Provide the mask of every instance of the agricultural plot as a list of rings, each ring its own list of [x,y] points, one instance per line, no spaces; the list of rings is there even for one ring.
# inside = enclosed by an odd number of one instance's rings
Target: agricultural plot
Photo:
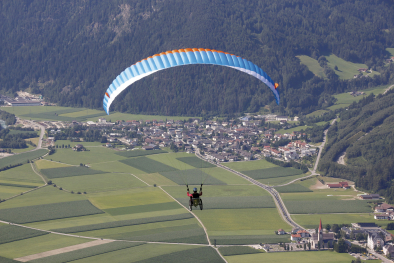
[[[21,187],[9,186],[1,185],[0,183],[0,199],[6,199],[15,196],[19,195],[23,192],[25,192],[32,189],[33,188]]]
[[[263,179],[280,177],[284,177],[289,176],[302,174],[302,171],[298,169],[291,168],[277,167],[273,167],[271,168],[261,169],[255,170],[243,171],[244,174],[256,180]]]
[[[42,180],[38,175],[34,173],[30,164],[24,164],[24,165],[16,167],[0,172],[0,183],[4,183],[4,184],[8,183],[13,184],[19,184],[23,185],[28,186],[28,185],[36,187],[37,186],[43,185],[43,181]]]
[[[81,142],[73,142],[69,140],[56,140],[55,143],[56,146],[57,144],[60,149],[63,145],[66,146],[70,145],[70,147],[74,147],[77,144],[81,144],[85,147],[87,148],[100,146],[103,147],[106,145],[102,143],[97,141],[91,142],[85,142],[87,141]]]
[[[181,208],[177,202],[170,202],[166,203],[152,204],[147,205],[143,205],[124,207],[105,209],[104,211],[109,214],[113,216],[129,214],[140,213],[156,211],[160,211],[176,209]]]
[[[144,218],[128,220],[116,221],[97,224],[85,225],[66,228],[52,230],[54,231],[64,233],[73,233],[90,231],[121,227],[128,226],[147,224],[161,222],[180,220],[194,218],[190,213],[185,213],[183,214],[173,215],[167,216],[163,216],[148,218]]]
[[[144,205],[151,204],[164,203],[173,202],[174,200],[158,188],[152,187],[148,187],[144,188],[138,188],[130,190],[123,190],[100,193],[89,194],[89,200],[96,206],[101,209],[105,209],[123,207]]]
[[[227,256],[240,255],[249,254],[262,253],[263,251],[258,250],[248,246],[233,246],[231,247],[220,247],[219,250],[223,256]]]
[[[181,263],[185,262],[196,263],[201,262],[220,263],[224,262],[218,254],[213,248],[209,247],[203,247],[201,248],[193,248],[185,251],[175,252],[139,261],[139,263],[149,263],[164,262]]]
[[[151,185],[163,186],[167,186],[171,185],[174,186],[179,185],[174,182],[163,176],[158,173],[155,173],[151,174],[139,174],[138,177],[139,178],[147,183]]]
[[[140,157],[138,158],[134,158],[121,160],[119,161],[123,163],[133,167],[146,173],[150,173],[165,172],[178,170],[176,168],[172,167],[146,157]]]
[[[224,185],[225,183],[205,173],[201,170],[197,169],[193,169],[189,170],[180,170],[165,172],[160,172],[160,174],[172,181],[180,185],[186,185],[184,184],[195,185],[199,185],[203,183],[206,185]]]
[[[144,150],[133,150],[131,151],[126,151],[116,152],[115,154],[119,155],[123,157],[128,157],[126,158],[135,157],[144,156],[163,153],[168,153],[167,151],[161,150],[148,150],[150,151]]]
[[[54,111],[38,113],[34,113],[22,115],[22,117],[26,119],[41,120],[62,121],[66,121],[70,122],[75,121],[87,121],[88,119],[101,117],[102,113],[91,114],[78,117],[70,117],[64,114],[70,112],[69,110],[62,110],[58,111]]]
[[[271,185],[269,186],[276,185],[280,185],[291,182],[292,181],[299,178],[306,176],[308,174],[300,174],[296,175],[283,177],[279,177],[263,179],[257,180],[260,182],[264,184]]]
[[[55,203],[75,201],[82,200],[86,200],[86,196],[75,194],[71,194],[60,190],[54,187],[47,186],[31,192],[27,194],[22,195],[17,198],[11,199],[4,202],[0,204],[0,209],[4,209],[11,208],[31,206],[38,205]]]
[[[179,160],[177,159],[180,157],[190,156],[190,154],[186,153],[170,153],[168,154],[151,155],[147,157],[149,158],[164,164],[175,168],[179,170],[187,170],[194,169],[194,167],[187,164],[186,163]]]
[[[88,168],[87,167],[79,166],[68,166],[70,167],[53,168],[45,169],[41,169],[41,173],[45,176],[50,179],[59,178],[69,177],[86,175],[99,174],[105,173],[105,172]]]
[[[279,187],[275,187],[276,190],[280,193],[285,193],[302,192],[313,192],[310,189],[300,184],[292,184],[288,185]]]
[[[289,242],[289,236],[287,235],[277,235],[273,234],[275,235],[251,235],[219,236],[210,236],[211,242],[215,242],[216,239],[216,245],[243,245],[254,244],[265,243],[270,244],[284,242]]]
[[[305,55],[298,55],[300,56],[296,56],[299,60],[300,58],[300,63],[306,65],[311,72],[318,76],[322,78],[326,78],[325,73],[324,75],[324,70],[320,65],[317,60]]]
[[[48,234],[48,232],[45,232],[27,228],[15,226],[13,225],[0,225],[0,244],[3,244],[16,241],[30,238]]]
[[[202,171],[219,180],[227,184],[245,185],[249,185],[252,184],[248,181],[224,169],[217,167],[213,167],[215,168],[205,168],[201,169]]]
[[[331,213],[367,213],[372,212],[370,205],[367,202],[359,200],[336,200],[334,199],[330,200],[296,200],[295,201],[289,200],[283,200],[290,214],[308,214]]]
[[[40,149],[38,150],[19,154],[10,156],[0,159],[0,168],[11,165],[13,165],[21,163],[27,163],[28,160],[32,160],[40,157],[44,155],[48,152],[46,149]]]
[[[260,263],[262,262],[267,263],[290,262],[317,263],[315,262],[324,263],[348,263],[356,259],[347,253],[334,253],[330,251],[301,251],[299,252],[273,253],[269,253],[249,254],[243,255],[227,256],[226,259],[229,263]],[[366,262],[374,263],[381,262],[380,260],[369,260],[367,261],[361,261]]]
[[[123,159],[123,157],[116,155],[114,150],[104,147],[92,147],[87,151],[74,151],[68,148],[66,149],[56,149],[55,154],[48,156],[44,157],[45,159],[73,165],[80,165],[80,163],[87,164],[91,164],[108,162]]]
[[[256,160],[254,161],[232,162],[223,164],[223,165],[240,172],[245,171],[263,169],[275,167],[279,167],[278,166],[269,162],[265,160]]]
[[[0,256],[0,262],[5,263],[17,263],[20,261],[15,261],[15,260],[3,257]]]
[[[386,48],[386,50],[392,55],[390,56],[394,56],[394,48]]]
[[[91,241],[91,240],[80,238],[65,236],[53,234],[48,234],[40,236],[29,238],[0,245],[0,255],[4,257],[11,258],[17,258],[39,253],[61,248],[65,247],[79,244]]]
[[[147,186],[145,183],[139,180],[131,174],[109,173],[103,173],[99,174],[84,175],[71,177],[57,178],[53,179],[53,181],[57,186],[62,187],[70,191],[79,192],[86,192],[88,193],[105,191],[143,187]]]
[[[37,263],[60,263],[73,261],[99,255],[128,248],[142,245],[143,243],[135,242],[137,243],[123,242],[113,242],[109,243],[86,248],[70,252],[60,254],[42,258],[30,261],[28,262]]]
[[[205,210],[210,209],[237,209],[258,208],[276,208],[275,204],[271,196],[258,196],[254,197],[238,196],[231,196],[227,197],[201,197],[203,201],[204,208]],[[189,199],[187,198],[182,198],[180,199],[176,199],[180,202],[185,206],[188,207]],[[200,209],[197,207],[193,209]]]
[[[183,162],[187,164],[196,168],[209,168],[216,167],[216,166],[208,162],[204,161],[201,159],[194,156],[190,156],[192,157],[181,157],[177,158],[178,160]]]
[[[8,222],[19,223],[19,224],[50,220],[64,218],[75,217],[95,214],[104,213],[104,212],[95,207],[87,200],[81,201],[65,202],[59,203],[38,205],[34,206],[28,206],[15,208],[1,209],[0,219]]]
[[[137,175],[144,174],[146,173],[133,167],[118,161],[107,161],[109,162],[105,162],[90,164],[89,166],[94,169],[103,171],[111,173],[129,173]]]
[[[375,223],[382,226],[386,226],[390,221],[386,220],[382,221],[374,219],[373,214],[367,213],[361,214],[354,213],[350,214],[300,214],[291,216],[293,220],[302,226],[306,228],[317,228],[321,218],[323,225],[329,224],[331,225],[336,224],[340,225],[341,224],[349,224],[357,222],[362,222],[369,223],[367,222]]]
[[[344,60],[338,57],[333,54],[330,55],[325,57],[328,61],[327,65],[332,68],[335,72],[335,74],[339,76],[340,79],[352,79],[354,75],[358,75],[359,73],[358,69],[361,68],[368,68],[368,66],[364,64],[354,63],[347,61]],[[335,66],[337,66],[339,70],[335,70]],[[372,76],[371,77],[374,75],[373,73],[368,76]],[[378,74],[377,72],[374,74]]]
[[[59,168],[64,167],[70,167],[70,165],[62,163],[52,161],[44,159],[40,159],[35,162],[36,167],[40,170],[43,169]]]

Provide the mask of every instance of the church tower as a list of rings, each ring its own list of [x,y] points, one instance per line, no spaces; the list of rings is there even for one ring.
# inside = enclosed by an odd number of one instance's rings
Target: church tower
[[[318,232],[317,235],[318,233],[318,241],[321,241],[322,239],[322,231],[323,233],[321,218],[320,220]]]

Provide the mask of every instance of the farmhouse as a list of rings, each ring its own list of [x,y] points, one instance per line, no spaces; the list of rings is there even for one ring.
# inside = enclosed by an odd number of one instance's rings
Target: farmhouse
[[[278,231],[278,235],[283,235],[287,233],[283,230],[283,229],[279,229]]]
[[[300,234],[292,234],[291,237],[291,241],[300,241],[302,237],[301,236]]]
[[[382,203],[382,204],[375,207],[375,212],[380,212],[378,213],[386,212],[390,212],[394,211],[394,207],[386,203]]]
[[[379,194],[372,194],[368,195],[360,195],[360,198],[364,200],[369,199],[380,199],[380,198]]]
[[[336,184],[327,184],[327,187],[330,188],[344,188],[346,189],[351,187],[348,184],[348,182],[340,182]]]

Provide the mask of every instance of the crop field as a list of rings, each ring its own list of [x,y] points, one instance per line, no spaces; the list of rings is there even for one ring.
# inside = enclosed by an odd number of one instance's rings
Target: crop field
[[[276,190],[280,193],[284,193],[301,192],[313,192],[310,189],[300,184],[292,184],[288,185],[279,187],[275,187]]]
[[[312,126],[308,126],[304,125],[306,126],[298,126],[293,128],[287,129],[281,129],[275,132],[275,134],[283,134],[287,133],[290,134],[294,131],[299,131],[304,130],[308,128],[312,128]]]
[[[87,167],[79,166],[68,166],[70,167],[53,168],[45,169],[41,169],[41,173],[45,176],[50,179],[59,178],[69,177],[86,175],[99,174],[105,173],[105,172],[88,168]]]
[[[34,186],[38,186],[43,185],[43,181],[37,174],[36,175],[32,169],[30,164],[24,164],[24,165],[16,167],[0,172],[0,182],[3,183],[20,184]]]
[[[70,167],[70,165],[62,163],[52,161],[44,159],[42,159],[35,161],[35,163],[36,166],[39,170],[44,169],[58,168],[65,167]]]
[[[208,197],[202,198],[204,207],[205,210],[212,209],[235,209],[258,208],[276,208],[274,201],[271,196],[259,196],[253,197],[243,196],[213,197]],[[185,198],[177,199],[180,202],[185,206],[188,207],[189,199]],[[193,207],[193,211],[194,209],[198,210],[199,207]]]
[[[261,251],[248,246],[233,246],[231,247],[219,247],[219,250],[223,256],[227,256],[238,255],[249,254],[262,253],[265,251]]]
[[[249,244],[270,243],[289,242],[289,236],[287,235],[278,235],[272,234],[270,235],[245,235],[223,236],[210,236],[211,242],[212,243],[216,242],[217,245],[240,245]]]
[[[342,108],[347,107],[354,102],[357,102],[363,98],[371,94],[377,95],[382,93],[386,90],[389,85],[385,85],[377,87],[376,87],[364,90],[360,90],[366,94],[354,97],[348,93],[347,92],[338,94],[337,95],[333,95],[337,100],[334,105],[329,107],[328,109],[333,110],[337,109],[338,108]]]
[[[277,167],[271,167],[273,168],[269,168],[256,170],[243,171],[244,174],[256,180],[263,179],[279,177],[284,177],[289,176],[302,174],[302,171],[298,169],[291,168]]]
[[[187,164],[186,163],[179,160],[178,161],[178,157],[187,156],[191,155],[190,154],[184,153],[168,153],[170,154],[166,154],[152,155],[148,156],[148,158],[159,162],[164,164],[175,168],[179,170],[185,170],[194,169],[194,167]]]
[[[334,253],[330,251],[308,251],[306,252],[302,251],[300,252],[272,253],[268,253],[250,254],[243,255],[227,256],[226,259],[229,263],[258,263],[262,262],[267,263],[290,262],[317,263],[315,262],[324,263],[348,263],[356,259],[347,253]],[[380,260],[369,260],[367,261],[361,261],[366,262],[374,263],[381,262]]]
[[[150,173],[165,172],[178,170],[176,168],[172,167],[146,157],[137,157],[139,158],[134,158],[121,160],[119,161],[123,163],[133,167],[146,173]]]
[[[206,185],[221,185],[225,184],[225,183],[203,172],[202,170],[198,169],[192,169],[190,170],[180,170],[164,172],[160,172],[160,174],[172,181],[180,185],[186,185],[184,184],[195,185],[199,185],[203,183]]]
[[[46,149],[41,149],[31,152],[23,153],[11,156],[10,156],[0,159],[0,168],[10,165],[13,165],[21,163],[25,163],[29,160],[31,160],[35,159],[44,155],[48,152]]]
[[[318,76],[322,78],[326,78],[325,73],[324,75],[324,70],[320,65],[317,60],[305,55],[298,55],[300,56],[296,56],[299,60],[300,58],[300,63],[306,65],[311,72]]]
[[[102,173],[100,174],[83,175],[79,176],[58,178],[53,179],[53,183],[60,187],[61,187],[70,191],[79,192],[85,192],[90,193],[94,192],[107,191],[140,187],[144,187],[148,185],[136,178],[131,174],[111,173]]]
[[[21,240],[3,244],[0,245],[0,255],[4,257],[13,258],[23,257],[34,254],[56,249],[79,244],[91,241],[91,240],[73,237],[57,235],[55,234],[47,234],[45,235],[39,236]]]
[[[165,186],[174,185],[172,186],[179,185],[165,177],[158,173],[154,173],[152,174],[139,174],[138,177],[142,180],[151,185],[157,184],[155,185],[159,186]]]
[[[93,142],[73,142],[69,140],[56,140],[55,143],[55,145],[58,145],[58,147],[66,146],[70,145],[70,147],[74,147],[77,144],[81,144],[85,147],[89,148],[90,147],[95,147],[100,146],[104,147],[106,145],[102,143],[97,141]]]
[[[216,166],[208,162],[204,161],[201,159],[194,156],[190,156],[192,157],[181,157],[177,158],[178,160],[183,162],[187,164],[196,168],[209,168],[216,167]]]
[[[98,255],[120,250],[127,248],[138,246],[144,244],[138,242],[134,243],[126,242],[113,242],[104,244],[73,251],[60,254],[42,258],[30,261],[28,262],[37,263],[60,263],[73,261],[81,259],[87,258]]]
[[[291,215],[292,219],[302,226],[306,228],[317,228],[321,218],[323,225],[329,224],[331,225],[336,224],[340,225],[341,224],[348,224],[360,222],[366,222],[364,223],[372,222],[382,226],[386,226],[390,221],[384,220],[375,220],[372,213],[343,213],[341,214],[307,214],[309,215],[303,214]]]
[[[32,189],[33,188],[29,188],[10,186],[5,186],[0,184],[0,199],[6,199],[11,197],[14,196],[21,194],[21,193]]]
[[[290,214],[307,214],[330,213],[365,213],[372,212],[371,207],[365,201],[357,200],[337,200],[334,199],[330,200],[298,200],[294,201],[290,200],[283,200]]]
[[[205,210],[201,211],[199,210],[193,211],[200,219],[208,230],[208,235],[211,231],[215,231],[215,236],[225,236],[227,231],[248,230],[269,230],[264,234],[270,233],[273,235],[275,230],[277,230],[281,228],[286,230],[290,229],[290,226],[282,220],[276,208],[261,208],[257,209],[227,209]]]
[[[88,194],[90,201],[96,206],[101,209],[105,209],[123,207],[144,205],[151,204],[173,202],[174,200],[158,188],[152,187],[147,187],[143,188],[139,188],[128,190],[121,190],[102,193],[98,193]]]
[[[73,233],[90,231],[97,230],[122,227],[129,226],[147,224],[161,222],[180,220],[194,218],[190,213],[181,214],[166,216],[161,216],[149,218],[144,218],[128,220],[115,221],[97,224],[85,225],[66,228],[59,229],[55,229],[54,231],[64,233]]]
[[[86,164],[90,164],[101,163],[112,161],[116,161],[125,158],[118,155],[116,155],[114,150],[104,147],[92,147],[87,151],[74,151],[68,148],[66,149],[56,149],[55,154],[44,157],[45,159],[73,165],[80,165],[80,163]]]
[[[201,169],[202,171],[223,182],[227,184],[232,184],[243,185],[241,184],[248,185],[252,184],[248,181],[224,169],[217,167],[213,167],[215,168],[205,168]]]
[[[167,151],[161,150],[134,150],[130,151],[124,151],[114,153],[121,156],[129,158],[132,157],[136,157],[150,155],[164,153],[168,153]]]
[[[122,215],[126,214],[141,213],[155,211],[159,211],[177,209],[182,207],[176,202],[168,202],[166,203],[151,204],[145,205],[141,205],[125,207],[112,208],[103,210],[107,213],[113,216]]]
[[[15,261],[15,260],[3,257],[0,256],[0,262],[5,263],[18,263],[18,261]]]
[[[103,171],[111,173],[129,173],[137,175],[144,174],[146,173],[133,167],[118,161],[109,161],[107,162],[89,164],[90,167],[94,169]]]
[[[26,239],[43,235],[48,234],[47,232],[44,232],[32,229],[25,228],[12,225],[0,225],[0,237],[1,235],[0,244],[2,244],[12,242],[20,240]]]
[[[298,178],[306,176],[308,174],[300,174],[296,175],[283,177],[270,178],[257,180],[260,182],[264,184],[271,185],[280,185],[293,181],[294,179],[298,179]]]
[[[227,163],[223,164],[223,165],[228,167],[237,171],[245,171],[263,169],[275,167],[279,167],[278,166],[269,162],[265,160],[257,160],[255,161],[251,161],[235,162]]]
[[[59,203],[38,205],[34,206],[28,206],[15,208],[1,209],[0,219],[2,220],[20,224],[64,218],[82,216],[103,213],[105,213],[95,207],[87,200],[81,201],[65,202]]]

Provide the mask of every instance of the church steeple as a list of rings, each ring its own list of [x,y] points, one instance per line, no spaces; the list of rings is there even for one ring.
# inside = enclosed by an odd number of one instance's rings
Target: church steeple
[[[322,238],[322,226],[321,217],[320,220],[318,232],[317,235],[318,233],[318,243]]]

